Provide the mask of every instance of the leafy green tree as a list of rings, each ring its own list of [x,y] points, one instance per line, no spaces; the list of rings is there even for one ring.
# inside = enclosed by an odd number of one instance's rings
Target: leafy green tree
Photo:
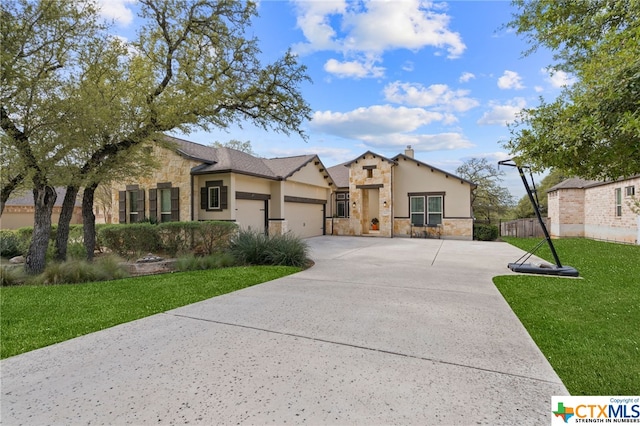
[[[259,61],[258,39],[245,37],[257,7],[254,3],[231,0],[140,0],[140,30],[136,40],[124,45],[109,37],[99,25],[92,0],[61,2],[14,0],[2,5],[2,127],[29,173],[36,198],[35,235],[48,237],[51,221],[51,208],[55,199],[54,183],[69,185],[73,189],[83,187],[83,216],[88,256],[95,241],[95,220],[92,209],[95,190],[101,181],[111,179],[116,167],[129,170],[127,161],[138,158],[130,154],[162,132],[177,130],[186,131],[224,127],[245,120],[259,127],[289,134],[294,131],[306,139],[300,124],[310,118],[310,108],[299,92],[298,85],[309,80],[305,69],[290,52],[271,63],[263,64]],[[27,271],[38,272],[44,267],[46,240],[34,237],[33,250],[37,255],[27,256]],[[22,121],[27,116],[40,126],[31,127]],[[22,68],[34,70],[26,76]]]
[[[496,221],[507,212],[513,203],[513,199],[507,188],[500,185],[505,172],[500,170],[485,158],[471,158],[456,169],[456,173],[461,177],[474,183],[478,186],[472,192],[472,206],[475,217],[482,221],[490,224]]]
[[[547,191],[554,186],[566,179],[567,177],[564,173],[558,170],[552,170],[548,175],[543,178],[539,185],[536,186],[537,195],[542,215],[548,212],[548,202]],[[513,210],[513,216],[516,218],[528,218],[535,217],[535,213],[530,201],[529,196],[525,194],[519,201]]]
[[[552,102],[542,101],[537,108],[524,110],[518,123],[511,127],[511,138],[506,145],[517,157],[519,161],[537,169],[556,168],[567,174],[593,179],[616,179],[640,173],[640,0],[593,0],[589,1],[515,0],[519,11],[507,26],[526,36],[532,47],[527,53],[531,53],[539,47],[549,48],[555,52],[553,70],[572,73],[578,79],[573,85],[566,87],[558,98]]]
[[[4,140],[8,141],[9,149],[24,171],[12,175],[7,181],[3,180],[2,197],[4,201],[16,187],[22,183],[33,190],[35,211],[33,238],[27,253],[25,269],[30,273],[37,273],[43,270],[51,226],[51,213],[57,196],[54,187],[60,172],[59,161],[70,153],[57,126],[70,119],[61,89],[71,83],[74,69],[78,68],[78,53],[92,44],[101,30],[94,5],[89,2],[7,0],[0,4],[0,120]]]
[[[212,146],[218,148],[225,147],[234,149],[251,155],[256,156],[256,154],[253,150],[252,143],[248,140],[243,142],[239,140],[233,139],[225,143],[222,143],[218,141],[214,142]]]

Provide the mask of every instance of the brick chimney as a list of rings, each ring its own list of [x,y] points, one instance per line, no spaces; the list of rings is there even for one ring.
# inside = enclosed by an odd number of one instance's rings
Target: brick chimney
[[[414,151],[411,146],[412,145],[408,145],[406,149],[405,150],[404,155],[411,158],[414,158]]]

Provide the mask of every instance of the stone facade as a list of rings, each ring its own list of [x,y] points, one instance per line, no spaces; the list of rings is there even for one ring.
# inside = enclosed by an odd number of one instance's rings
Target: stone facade
[[[632,209],[633,201],[640,191],[640,176],[630,179],[614,182],[590,184],[580,188],[562,188],[549,192],[548,197],[549,203],[550,233],[552,237],[584,237],[602,240],[635,244],[640,244],[639,214]],[[616,202],[616,190],[621,191],[621,203],[618,208]],[[627,195],[627,190],[637,195]]]
[[[349,169],[349,189],[351,206],[350,215],[350,223],[353,235],[374,234],[387,237],[392,237],[392,220],[391,216],[392,194],[392,170],[393,162],[380,156],[370,153],[366,153],[351,163]],[[378,230],[373,230],[372,221],[375,217],[379,220]]]
[[[113,205],[117,213],[112,215],[111,223],[119,223],[119,218],[117,212],[119,197],[119,191],[124,191],[127,185],[137,184],[139,188],[145,190],[147,194],[145,201],[145,217],[149,217],[149,207],[148,190],[157,188],[158,183],[171,183],[171,187],[175,187],[180,188],[179,199],[179,221],[190,221],[192,216],[191,205],[191,179],[190,170],[201,163],[183,157],[171,150],[155,145],[153,147],[153,154],[161,166],[148,176],[141,177],[133,179],[125,179],[112,186]]]

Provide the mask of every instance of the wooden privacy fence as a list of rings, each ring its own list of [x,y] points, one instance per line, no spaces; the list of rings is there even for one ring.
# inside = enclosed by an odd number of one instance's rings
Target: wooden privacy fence
[[[500,221],[500,236],[525,237],[544,237],[544,233],[540,224],[536,218],[528,218],[524,219],[520,219],[507,221]],[[545,225],[549,230],[549,225],[550,223],[549,218],[545,218]]]

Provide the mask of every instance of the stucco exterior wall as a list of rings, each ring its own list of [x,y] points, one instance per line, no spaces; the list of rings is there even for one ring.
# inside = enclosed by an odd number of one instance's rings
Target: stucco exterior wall
[[[462,181],[442,172],[406,158],[400,158],[394,172],[394,214],[395,218],[409,217],[409,200],[408,193],[417,192],[445,192],[444,203],[444,217],[453,218],[471,218],[471,187],[469,183]]]
[[[213,220],[236,221],[236,204],[234,186],[235,177],[229,173],[223,174],[216,174],[198,175],[194,176],[194,185],[193,189],[194,205],[195,212],[194,216],[194,220]],[[201,208],[201,188],[205,186],[207,181],[222,181],[222,186],[228,187],[228,199],[227,197],[228,208],[220,211],[207,211]]]
[[[24,227],[32,227],[34,224],[34,206],[6,206],[0,219],[0,229],[16,229]],[[75,207],[71,222],[71,224],[82,224],[82,216],[81,207]],[[58,224],[61,210],[61,206],[54,206],[52,213],[52,224]]]

